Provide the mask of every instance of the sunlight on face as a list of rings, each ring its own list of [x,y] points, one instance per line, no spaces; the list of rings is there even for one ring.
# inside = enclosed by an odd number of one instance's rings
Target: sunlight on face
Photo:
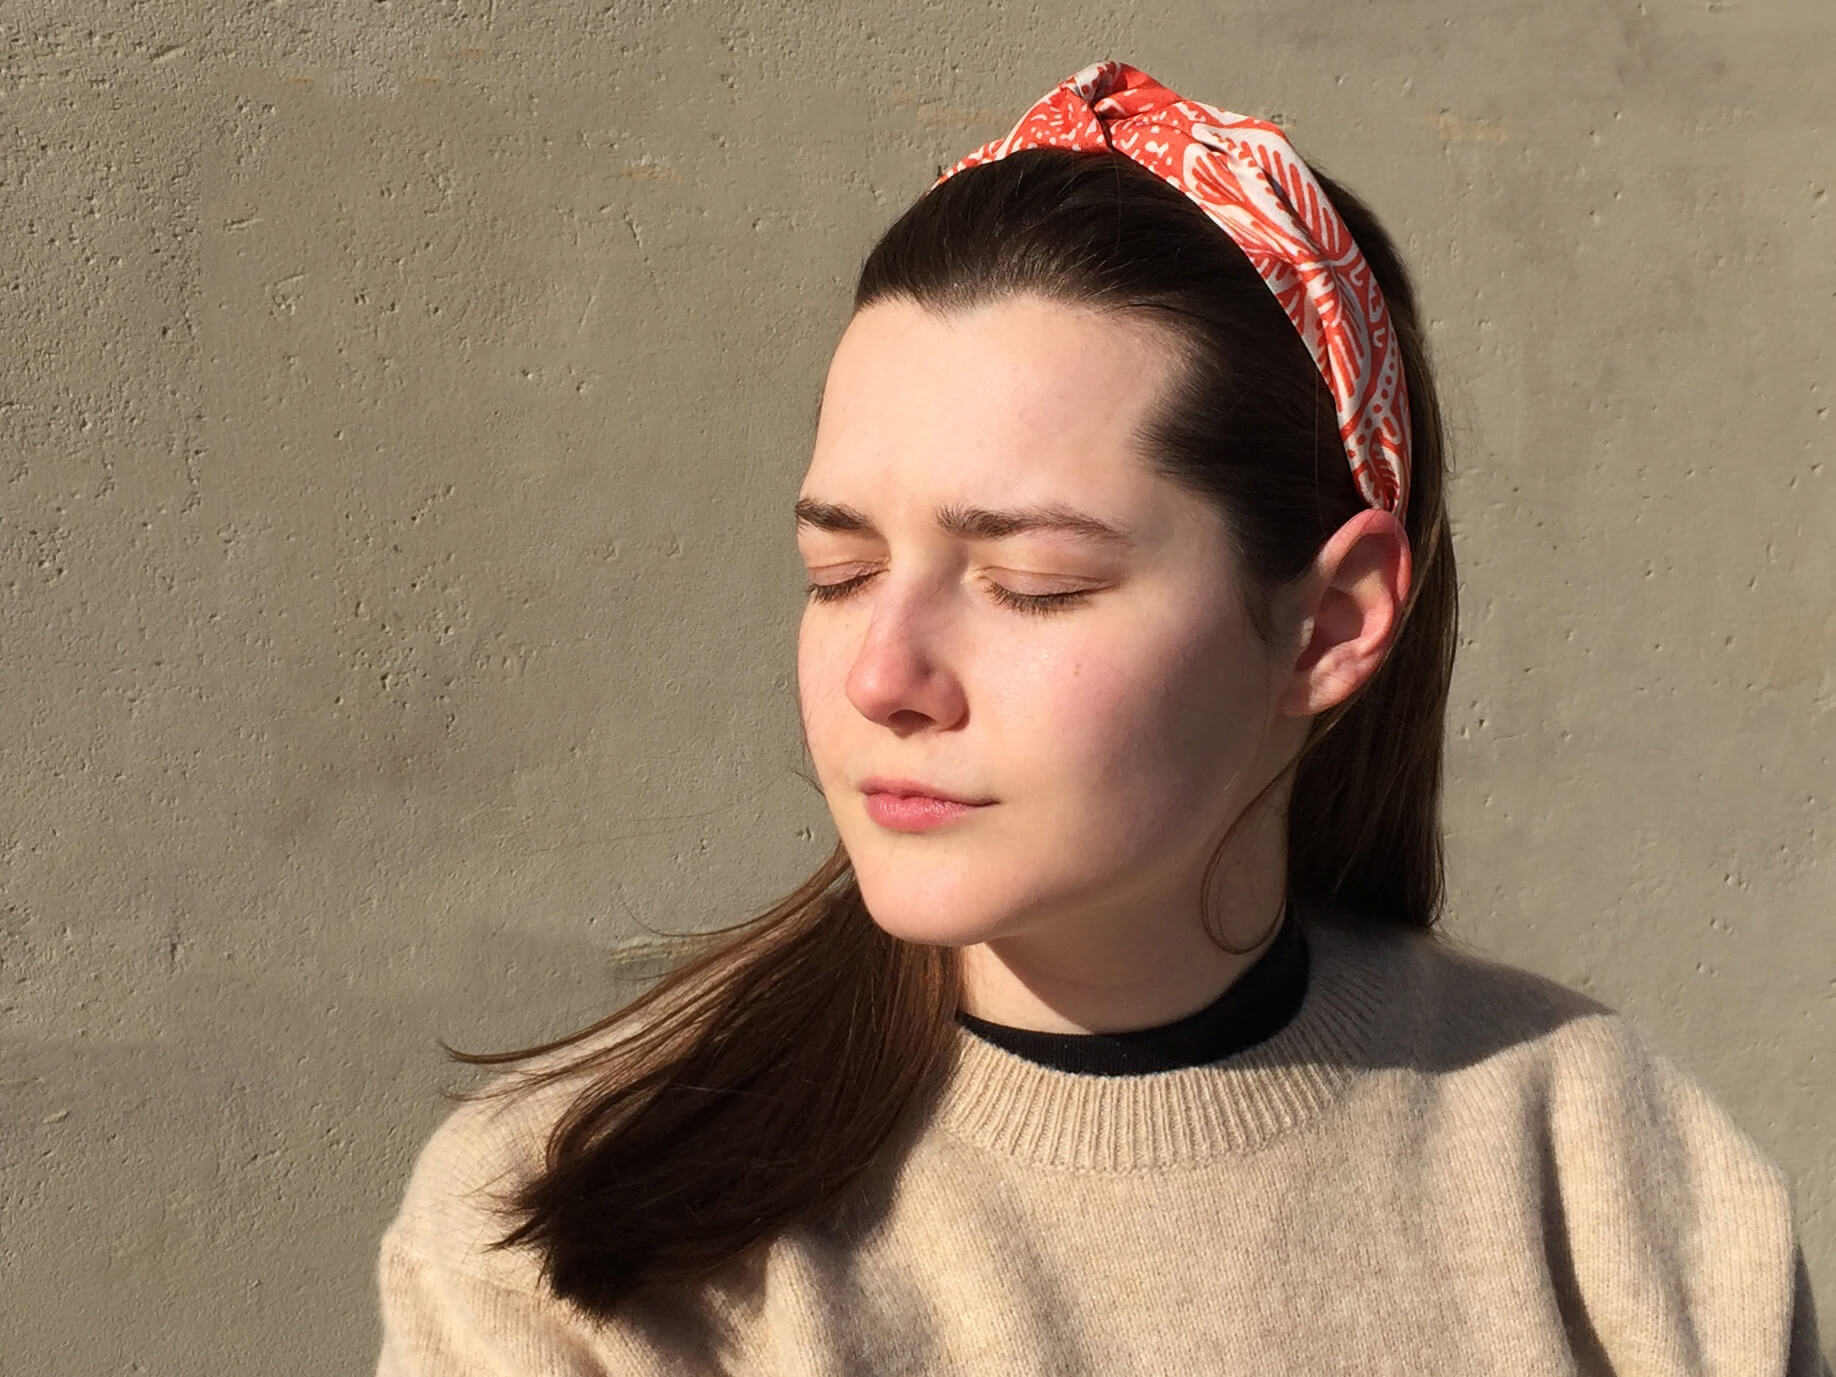
[[[1274,770],[1269,726],[1280,670],[1248,622],[1236,560],[1217,509],[1151,471],[1134,438],[1173,370],[1173,337],[1140,321],[1023,296],[943,317],[907,301],[878,302],[857,315],[843,334],[828,375],[813,457],[800,494],[799,550],[816,590],[801,622],[797,671],[803,727],[818,778],[876,923],[903,940],[960,946],[1028,932],[1150,939],[1156,925],[1195,923],[1201,872],[1224,827]],[[873,818],[861,784],[871,777],[913,780],[959,798],[991,801],[929,831],[903,831]],[[1087,529],[1015,529],[995,514],[1044,508]]]

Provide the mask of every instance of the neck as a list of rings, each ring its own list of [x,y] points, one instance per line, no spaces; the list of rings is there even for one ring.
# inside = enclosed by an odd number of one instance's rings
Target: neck
[[[1157,1027],[1177,1021],[1215,1002],[1263,954],[1280,928],[1286,894],[1286,860],[1281,809],[1271,807],[1243,817],[1214,874],[1201,921],[1200,880],[1210,850],[1196,859],[1191,880],[1173,894],[1143,895],[1084,913],[1041,919],[1016,932],[961,948],[962,1011],[994,1024],[1043,1032],[1110,1033]]]

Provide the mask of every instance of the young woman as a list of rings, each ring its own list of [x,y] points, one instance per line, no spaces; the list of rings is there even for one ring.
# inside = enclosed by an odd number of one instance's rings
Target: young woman
[[[811,583],[797,651],[802,725],[840,845],[804,886],[597,1026],[550,1046],[481,1061],[524,1065],[452,1116],[425,1148],[381,1254],[384,1374],[1418,1373],[1812,1374],[1822,1369],[1786,1179],[1695,1083],[1610,1010],[1547,980],[1458,951],[1439,935],[1441,743],[1456,620],[1440,420],[1411,287],[1389,239],[1357,199],[1304,165],[1274,126],[1180,98],[1130,66],[1105,62],[1076,74],[917,200],[872,250],[832,364],[795,520]]]

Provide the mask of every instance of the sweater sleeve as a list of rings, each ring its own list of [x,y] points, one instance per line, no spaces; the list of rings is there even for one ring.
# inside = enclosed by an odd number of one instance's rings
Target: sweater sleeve
[[[1550,1233],[1561,1240],[1575,1287],[1569,1320],[1577,1348],[1618,1377],[1827,1377],[1787,1179],[1701,1086],[1621,1018],[1588,1019],[1553,1087],[1550,1128],[1554,1170]]]

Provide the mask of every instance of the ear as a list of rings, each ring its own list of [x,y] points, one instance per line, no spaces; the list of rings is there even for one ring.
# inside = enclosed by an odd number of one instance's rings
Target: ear
[[[1407,535],[1400,521],[1390,512],[1371,509],[1349,520],[1322,546],[1301,586],[1300,622],[1297,630],[1298,654],[1277,702],[1277,710],[1287,716],[1315,716],[1350,698],[1376,674],[1396,635],[1411,582],[1411,554]]]

